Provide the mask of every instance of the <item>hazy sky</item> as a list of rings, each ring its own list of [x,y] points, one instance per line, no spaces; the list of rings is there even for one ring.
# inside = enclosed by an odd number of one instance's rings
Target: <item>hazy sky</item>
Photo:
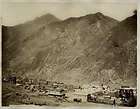
[[[5,2],[9,0],[6,0],[6,1],[2,3],[2,23],[5,25],[14,25],[18,24],[31,20],[44,14],[50,13],[61,19],[65,19],[69,17],[83,16],[84,15],[92,13],[101,12],[106,15],[114,18],[118,20],[122,20],[126,18],[127,17],[132,15],[134,10],[137,9],[137,4],[134,2],[118,2],[121,1],[127,1],[125,0],[106,0],[109,2],[105,2],[105,0],[88,0],[84,1],[86,0],[62,0],[59,2],[57,2],[61,0],[47,0],[44,2],[44,0],[41,0],[41,2],[36,2],[39,0],[34,0],[34,3],[32,0],[28,0],[26,3],[27,0],[19,0],[17,3],[17,0],[10,0],[15,2]],[[129,1],[133,1],[131,0],[126,0]],[[52,1],[50,2],[46,2],[47,1]]]

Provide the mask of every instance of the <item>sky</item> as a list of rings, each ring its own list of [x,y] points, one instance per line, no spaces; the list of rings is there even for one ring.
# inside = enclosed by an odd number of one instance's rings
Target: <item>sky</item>
[[[127,3],[126,0],[39,0],[16,0],[4,0],[2,3],[2,24],[5,25],[10,25],[8,26],[20,24],[34,19],[37,17],[41,16],[48,13],[55,15],[58,18],[63,20],[69,17],[75,17],[82,16],[93,13],[100,12],[106,15],[116,19],[120,21],[126,18],[127,17],[132,15],[134,10],[137,9],[137,5],[135,1],[136,0],[127,0]]]

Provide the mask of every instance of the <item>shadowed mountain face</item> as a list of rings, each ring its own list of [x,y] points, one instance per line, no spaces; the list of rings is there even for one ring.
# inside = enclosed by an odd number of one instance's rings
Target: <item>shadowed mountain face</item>
[[[129,83],[129,82],[136,81],[136,25],[137,20],[135,16],[130,17],[121,22],[116,21],[116,20],[109,17],[105,16],[101,13],[97,13],[75,18],[70,18],[63,21],[58,19],[52,15],[46,15],[24,24],[11,27],[7,27],[3,26],[2,30],[3,42],[3,75],[8,75],[12,72],[16,73],[17,76],[26,76],[30,78],[44,79],[48,80],[61,81],[70,84],[82,84],[97,81],[102,83],[103,82],[109,84],[118,84],[117,81],[127,80],[122,82]],[[133,82],[132,86],[137,84]]]

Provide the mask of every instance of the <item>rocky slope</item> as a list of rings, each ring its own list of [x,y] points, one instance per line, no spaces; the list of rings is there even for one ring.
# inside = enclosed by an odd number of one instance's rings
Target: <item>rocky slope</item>
[[[18,51],[19,53],[22,46],[22,43],[27,40],[31,38],[29,37],[33,37],[31,36],[37,33],[36,32],[40,30],[50,23],[58,21],[60,21],[59,19],[54,16],[50,14],[45,14],[47,15],[44,15],[33,20],[25,23],[24,24],[20,24],[15,26],[2,26],[2,38],[3,44],[2,42],[3,46],[3,64],[4,70],[8,68],[9,66],[9,61],[13,58],[14,58],[17,53],[18,55]]]
[[[101,13],[95,13],[97,14],[92,14],[75,18],[75,17],[70,18],[63,21],[59,20],[52,15],[46,16],[35,20],[24,24],[12,27],[3,27],[3,75],[9,74],[12,72],[16,73],[17,76],[26,76],[30,78],[46,79],[48,80],[61,81],[70,84],[84,84],[96,81],[98,81],[101,83],[112,84],[116,84],[122,80],[126,80],[126,84],[131,78],[131,82],[135,81],[136,77],[136,17],[134,16],[128,18],[121,22],[116,21],[116,20],[104,15]],[[136,83],[131,84],[136,86]]]

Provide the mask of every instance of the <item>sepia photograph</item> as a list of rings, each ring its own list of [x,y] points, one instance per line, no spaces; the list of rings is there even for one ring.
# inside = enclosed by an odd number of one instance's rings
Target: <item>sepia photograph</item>
[[[128,107],[137,107],[137,30],[137,2],[121,2],[121,0],[109,0],[108,2],[95,0],[52,0],[40,1],[36,2],[24,0],[19,1],[15,0],[7,1],[9,0],[3,0],[2,5],[2,60],[2,89],[2,106],[8,107],[13,105],[16,106],[36,106],[43,107],[41,106],[54,107],[68,107],[72,106],[87,107],[102,109],[128,109]]]

